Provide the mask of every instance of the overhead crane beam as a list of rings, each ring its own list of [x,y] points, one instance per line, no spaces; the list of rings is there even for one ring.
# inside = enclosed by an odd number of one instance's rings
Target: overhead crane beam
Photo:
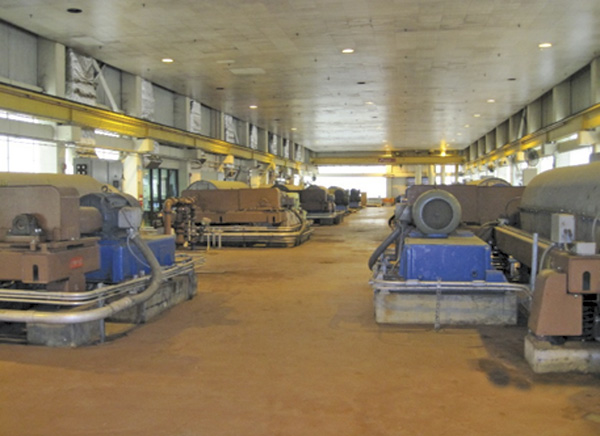
[[[311,159],[311,164],[316,165],[459,165],[464,163],[464,157],[459,155],[439,156],[440,155],[416,156],[406,156],[390,157],[389,154],[377,153],[373,153],[360,156],[344,156],[340,154],[339,156],[318,156]]]
[[[0,108],[5,110],[28,114],[37,117],[51,120],[59,123],[78,126],[93,129],[102,129],[135,138],[148,138],[177,147],[198,149],[210,153],[225,155],[230,154],[238,158],[253,160],[268,164],[273,163],[280,166],[299,169],[306,164],[278,157],[272,154],[248,148],[221,140],[204,136],[183,130],[99,108],[9,85],[0,84]]]

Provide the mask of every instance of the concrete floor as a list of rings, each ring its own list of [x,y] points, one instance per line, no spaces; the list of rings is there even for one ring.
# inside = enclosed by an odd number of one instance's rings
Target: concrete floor
[[[600,435],[600,377],[589,375],[534,375],[522,358],[524,327],[465,329],[444,329],[438,333],[429,327],[380,326],[374,323],[367,260],[373,249],[387,235],[386,221],[392,212],[389,208],[368,208],[348,218],[341,226],[317,228],[311,241],[293,249],[226,249],[210,251],[199,276],[199,293],[195,299],[175,307],[156,320],[104,345],[75,349],[58,349],[6,344],[0,345],[0,435],[180,435],[338,435],[436,435],[555,435]]]

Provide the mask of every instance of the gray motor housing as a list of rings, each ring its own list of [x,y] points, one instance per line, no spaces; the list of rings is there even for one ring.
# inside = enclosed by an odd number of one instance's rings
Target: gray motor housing
[[[423,193],[416,199],[412,206],[412,220],[419,231],[428,235],[434,234],[439,235],[446,235],[454,231],[460,224],[462,217],[462,209],[460,204],[454,195],[446,191],[434,189]]]

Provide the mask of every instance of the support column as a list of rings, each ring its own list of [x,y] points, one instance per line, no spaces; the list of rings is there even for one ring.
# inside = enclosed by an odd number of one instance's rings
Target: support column
[[[187,131],[192,131],[191,126],[191,98],[179,95],[176,95],[174,102],[174,121],[175,127]]]
[[[539,99],[528,105],[526,109],[527,113],[527,126],[526,133],[529,134],[536,132],[542,128],[542,110],[541,99]]]
[[[143,200],[143,172],[141,155],[136,153],[134,154],[129,154],[123,161],[123,168],[124,176],[123,191],[141,201]]]
[[[600,103],[600,57],[594,59],[591,63],[591,96],[592,102],[591,100],[592,105]]]
[[[122,97],[123,109],[128,115],[140,118],[142,115],[142,78],[139,76],[133,75],[123,72],[122,75]]]
[[[562,120],[566,118],[571,115],[570,111],[571,105],[571,86],[570,82],[563,82],[553,88],[552,92],[552,96],[553,120],[554,122]]]
[[[420,185],[422,184],[423,174],[423,169],[422,165],[417,165],[415,169],[415,184]]]
[[[59,97],[65,97],[66,65],[66,48],[61,44],[41,38],[38,39],[38,51],[37,55],[38,65],[38,85],[43,88],[45,93]]]

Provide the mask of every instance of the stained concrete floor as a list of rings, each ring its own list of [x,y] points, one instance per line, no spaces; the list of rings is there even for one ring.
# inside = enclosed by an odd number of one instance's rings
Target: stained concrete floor
[[[57,349],[9,344],[0,344],[0,435],[180,435],[312,435],[436,435],[555,435],[600,435],[600,377],[591,375],[534,375],[522,358],[523,327],[466,328],[435,331],[430,327],[381,326],[374,323],[367,257],[387,233],[386,220],[391,214],[390,208],[369,208],[347,218],[341,226],[317,228],[311,241],[293,249],[226,249],[209,251],[199,275],[199,293],[193,300],[175,307],[152,322],[103,345],[74,349]]]

